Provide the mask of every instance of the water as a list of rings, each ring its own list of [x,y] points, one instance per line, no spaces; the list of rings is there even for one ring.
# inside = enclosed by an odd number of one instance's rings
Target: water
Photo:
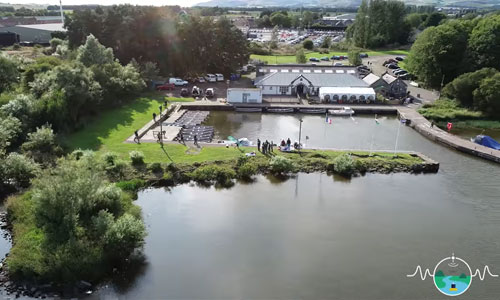
[[[140,192],[136,203],[141,206],[148,231],[144,252],[147,260],[140,270],[117,287],[109,286],[87,299],[347,299],[446,299],[435,287],[432,279],[406,278],[419,265],[432,270],[439,261],[452,253],[467,261],[473,269],[489,265],[493,273],[500,273],[500,169],[498,165],[456,152],[426,139],[408,127],[400,126],[399,149],[419,151],[440,162],[441,168],[437,174],[418,175],[408,174],[371,174],[349,180],[320,173],[300,174],[286,181],[280,181],[272,177],[258,176],[254,183],[239,183],[230,189],[203,188],[190,183],[169,189],[151,189]],[[309,134],[308,147],[367,148],[374,139],[374,149],[393,149],[399,124],[395,118],[379,117],[380,125],[376,125],[372,116],[334,119],[332,125],[325,124],[324,116],[303,116],[303,137]],[[282,138],[298,136],[298,115],[285,116],[225,113],[213,114],[209,121],[221,135],[278,140]],[[496,299],[500,293],[500,279],[487,277],[484,282],[475,277],[462,299]]]
[[[469,139],[475,137],[480,134],[487,135],[498,141],[500,141],[500,130],[498,129],[491,129],[485,130],[477,128],[469,128],[467,129],[452,129],[451,133],[459,136],[466,139],[471,140]]]

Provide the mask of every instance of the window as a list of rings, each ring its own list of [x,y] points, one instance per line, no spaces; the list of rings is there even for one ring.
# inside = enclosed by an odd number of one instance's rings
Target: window
[[[288,87],[286,86],[282,86],[278,88],[280,89],[279,90],[282,95],[283,95],[287,94],[288,90]]]
[[[272,86],[270,86],[269,88],[270,92],[272,90]]]

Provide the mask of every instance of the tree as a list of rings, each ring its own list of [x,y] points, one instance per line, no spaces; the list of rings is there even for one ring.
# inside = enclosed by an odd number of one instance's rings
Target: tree
[[[95,81],[93,72],[80,63],[68,63],[56,67],[52,70],[37,76],[32,85],[32,91],[36,96],[41,98],[43,108],[45,116],[48,120],[60,120],[69,127],[74,127],[83,115],[87,115],[89,112],[98,111],[98,105],[101,101],[102,89],[99,83]],[[55,127],[57,122],[52,123]],[[57,125],[61,126],[63,123]]]
[[[276,49],[278,46],[278,36],[279,32],[278,25],[275,25],[271,34],[270,48],[272,49]]]
[[[349,63],[355,66],[358,66],[362,64],[362,61],[360,55],[360,51],[356,49],[351,49],[348,53],[348,55]]]
[[[481,81],[479,88],[474,91],[474,107],[480,110],[488,115],[495,116],[500,115],[500,73],[498,72],[491,77],[486,78]]]
[[[30,88],[30,84],[35,80],[35,76],[41,73],[44,73],[48,71],[61,64],[63,62],[59,58],[52,56],[44,56],[36,59],[34,63],[28,65],[23,73],[22,78],[22,86],[27,92]],[[60,45],[57,46],[60,47]]]
[[[16,83],[19,78],[19,72],[17,68],[17,63],[13,60],[7,57],[0,54],[0,93],[10,88],[12,84]]]
[[[484,67],[492,67],[500,69],[500,15],[494,15],[484,18],[482,18],[473,29],[468,42],[470,51],[475,65],[479,68]]]
[[[491,77],[499,71],[492,68],[485,68],[474,72],[462,74],[446,85],[442,91],[442,95],[451,99],[455,99],[459,101],[462,106],[467,107],[473,107],[474,103],[473,96],[474,92],[480,85],[483,79]]]
[[[276,12],[271,15],[270,20],[273,26],[279,26],[283,28],[290,28],[291,26],[291,19],[286,15],[281,12]]]
[[[44,126],[37,128],[35,132],[28,133],[28,138],[26,142],[22,144],[21,148],[27,156],[31,158],[35,161],[42,164],[49,164],[54,161],[56,157],[62,154],[62,150],[57,143],[56,136],[53,131],[50,125],[44,125]]]
[[[409,71],[416,76],[427,85],[435,88],[440,87],[441,83],[445,83],[449,82],[459,75],[464,72],[464,63],[468,37],[470,30],[467,21],[451,21],[441,25],[428,28],[421,33],[411,48],[408,58],[407,66]]]
[[[27,188],[29,185],[31,180],[36,176],[40,169],[37,163],[36,163],[31,159],[21,154],[15,152],[11,152],[5,159],[0,159],[1,164],[0,166],[0,170],[2,185],[10,185],[18,190],[22,188]]]
[[[50,45],[52,52],[52,53],[56,52],[58,46],[62,45],[65,42],[62,39],[58,38],[52,38],[50,41]]]
[[[307,59],[304,53],[304,51],[303,49],[299,49],[298,51],[297,49],[296,56],[296,62],[300,64],[303,64],[307,62]]]
[[[326,37],[326,39],[325,37],[320,47],[323,48],[328,48],[326,49],[330,48],[331,43],[331,39],[330,37]]]
[[[21,138],[22,127],[22,123],[16,117],[10,116],[0,117],[0,152],[5,151],[11,149],[18,143]]]
[[[432,26],[438,26],[441,22],[442,20],[446,19],[446,15],[443,14],[439,12],[434,12],[430,14],[429,14],[426,19],[423,23],[424,28],[426,28]]]
[[[314,47],[314,43],[310,40],[308,39],[304,41],[303,44],[303,48],[308,50],[312,50]]]
[[[32,239],[40,236],[37,243],[31,246],[30,252],[40,253],[33,257],[29,264],[22,263],[27,257],[21,245],[14,245],[7,263],[11,274],[40,279],[46,281],[71,282],[82,279],[92,278],[105,272],[109,272],[115,262],[119,263],[128,258],[134,249],[142,246],[145,233],[145,228],[140,216],[140,211],[118,187],[106,181],[101,165],[95,155],[88,153],[78,160],[66,159],[61,161],[56,168],[46,172],[33,181],[31,193],[27,195],[32,205],[35,222],[23,224],[27,230],[25,234],[30,234]],[[11,212],[15,215],[19,214],[14,205]],[[21,241],[26,237],[22,234],[16,238]]]
[[[78,53],[77,60],[81,62],[84,65],[88,67],[92,65],[96,65],[109,64],[114,62],[114,57],[112,48],[107,48],[100,44],[98,40],[91,33],[87,38],[85,44],[78,48]]]

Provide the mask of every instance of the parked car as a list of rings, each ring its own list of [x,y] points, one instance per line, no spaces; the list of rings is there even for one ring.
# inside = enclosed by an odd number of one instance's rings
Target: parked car
[[[216,75],[215,73],[216,79],[216,81],[224,81],[224,77],[223,74],[217,73]]]
[[[197,83],[205,83],[206,81],[204,77],[197,77],[196,80]]]
[[[200,87],[194,86],[193,87],[191,93],[192,96],[195,97],[201,97],[202,95],[202,89],[198,88]]]
[[[363,65],[361,65],[356,68],[361,71],[361,70],[365,70],[369,71],[370,70],[367,66]]]
[[[320,60],[318,58],[312,57],[308,60],[311,62],[320,62]]]
[[[156,89],[157,90],[159,91],[164,90],[174,90],[175,86],[174,84],[169,83],[165,83],[165,84],[157,86]]]
[[[403,80],[410,80],[411,78],[411,74],[407,73],[403,74],[397,75],[397,77]]]
[[[343,55],[339,56],[339,60],[343,60],[348,58],[345,56],[341,56]]]
[[[405,59],[402,57],[395,57],[395,60],[399,61],[403,61]]]
[[[182,79],[178,78],[170,78],[169,81],[170,84],[174,84],[176,86],[183,86],[188,85],[188,82]]]
[[[329,57],[321,57],[321,59],[319,60],[324,61],[329,61],[330,60]]]
[[[207,98],[211,98],[215,96],[215,90],[212,88],[207,88],[205,92],[205,94]]]
[[[402,75],[408,73],[406,70],[400,69],[395,71],[394,70],[394,75]]]
[[[368,58],[368,54],[366,53],[360,53],[360,58]]]
[[[389,59],[385,61],[384,61],[383,65],[386,66],[390,64],[397,64],[398,62],[398,61],[393,59]]]
[[[400,67],[396,64],[389,64],[386,66],[390,69],[397,69]]]
[[[212,74],[207,74],[205,77],[206,81],[209,82],[216,82],[217,80],[217,79],[216,75]]]
[[[343,64],[339,62],[338,62],[333,65],[335,66],[343,66]]]
[[[180,95],[183,97],[187,97],[189,96],[189,92],[187,88],[182,88],[180,92]]]

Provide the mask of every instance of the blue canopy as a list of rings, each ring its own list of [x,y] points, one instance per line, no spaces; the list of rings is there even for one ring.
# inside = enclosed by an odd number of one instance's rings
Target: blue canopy
[[[500,143],[499,143],[495,140],[489,136],[482,135],[478,135],[474,140],[475,143],[488,147],[493,149],[500,150]]]

